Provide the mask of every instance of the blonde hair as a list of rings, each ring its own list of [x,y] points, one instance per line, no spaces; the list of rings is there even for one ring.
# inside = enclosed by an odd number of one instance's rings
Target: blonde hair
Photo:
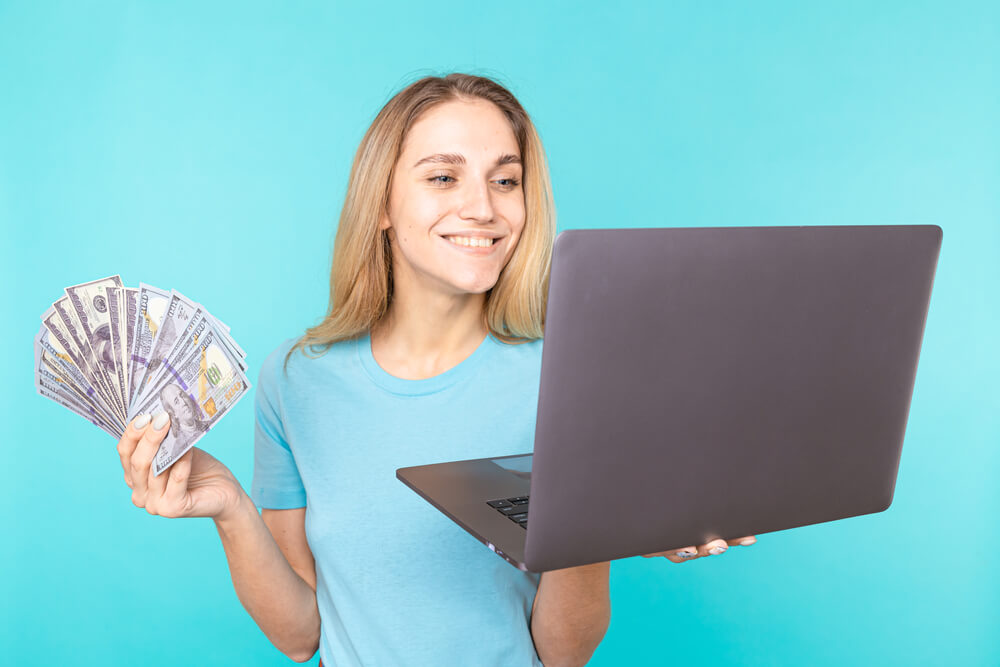
[[[484,324],[497,339],[512,345],[543,337],[552,248],[556,230],[556,214],[547,164],[541,140],[527,112],[507,89],[490,78],[454,72],[443,77],[428,76],[411,83],[392,97],[379,112],[365,134],[355,155],[335,238],[330,279],[330,299],[327,313],[319,324],[309,328],[285,356],[285,367],[296,348],[313,357],[323,354],[336,342],[359,337],[369,331],[387,311],[392,297],[392,254],[386,230],[379,229],[379,222],[387,207],[392,174],[408,131],[421,115],[430,109],[447,101],[481,99],[494,103],[509,120],[520,150],[523,168],[522,179],[526,217],[523,232],[512,255],[495,284],[486,294],[483,312]]]

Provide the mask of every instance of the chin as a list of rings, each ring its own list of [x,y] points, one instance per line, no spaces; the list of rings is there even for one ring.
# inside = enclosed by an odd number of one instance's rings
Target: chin
[[[443,281],[447,284],[457,293],[465,293],[478,294],[486,292],[495,286],[498,280],[499,276],[489,275],[484,275],[480,273],[472,275],[468,274],[447,276],[449,277]]]
[[[453,283],[456,289],[462,293],[473,294],[484,294],[494,287],[497,281],[478,281],[467,283]]]

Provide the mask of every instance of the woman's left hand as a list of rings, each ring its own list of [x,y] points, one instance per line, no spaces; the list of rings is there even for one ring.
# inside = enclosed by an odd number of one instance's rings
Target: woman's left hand
[[[730,546],[748,546],[753,544],[757,541],[755,535],[746,537],[729,540],[717,539],[697,547],[693,546],[648,554],[643,555],[643,557],[665,557],[675,563],[681,563],[705,556],[723,554]]]

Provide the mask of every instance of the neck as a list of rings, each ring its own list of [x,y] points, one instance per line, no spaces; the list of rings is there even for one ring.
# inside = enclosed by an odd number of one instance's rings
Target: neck
[[[434,376],[458,364],[467,357],[482,343],[488,332],[482,317],[485,294],[449,294],[408,289],[396,289],[401,286],[396,284],[390,306],[386,314],[371,330],[371,343],[373,354],[380,365],[392,374],[410,379],[417,379]]]
[[[470,346],[474,349],[485,337],[487,330],[482,318],[484,295],[471,295],[458,299],[433,299],[402,302],[395,295],[387,313],[371,330],[372,341],[378,340],[383,347],[390,347],[412,358],[430,359],[449,355],[456,351]]]

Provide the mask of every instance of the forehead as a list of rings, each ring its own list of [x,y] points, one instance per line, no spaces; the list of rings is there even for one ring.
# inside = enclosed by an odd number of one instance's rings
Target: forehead
[[[407,168],[426,155],[434,153],[460,153],[470,160],[484,159],[492,161],[501,153],[519,154],[517,140],[509,121],[500,109],[490,102],[483,100],[469,101],[450,101],[436,106],[424,113],[411,127],[403,143],[400,159]]]

